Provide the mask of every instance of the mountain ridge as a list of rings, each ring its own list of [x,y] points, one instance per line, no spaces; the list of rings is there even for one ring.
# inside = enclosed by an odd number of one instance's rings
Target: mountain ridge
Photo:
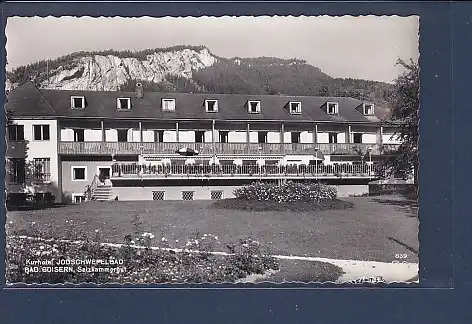
[[[225,58],[216,55],[204,46],[195,46],[179,45],[173,47],[132,51],[127,50],[85,51],[76,52],[47,61],[41,61],[17,68],[7,73],[6,91],[25,81],[32,80],[39,88],[72,90],[133,91],[136,83],[141,82],[146,90],[169,92],[178,92],[251,94],[294,95],[342,97],[351,97],[362,100],[368,100],[383,106],[390,106],[389,101],[392,91],[392,85],[387,83],[350,78],[334,78],[323,72],[320,68],[310,65],[304,60],[295,58],[285,59],[269,57],[245,58],[241,57]]]

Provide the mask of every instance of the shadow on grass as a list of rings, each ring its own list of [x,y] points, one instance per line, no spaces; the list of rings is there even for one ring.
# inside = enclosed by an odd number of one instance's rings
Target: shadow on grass
[[[419,251],[414,248],[396,239],[392,237],[386,237],[390,240],[404,247],[411,252],[417,255],[418,255]]]
[[[379,196],[373,197],[372,201],[376,202],[376,203],[389,205],[398,207],[404,211],[408,217],[418,217],[418,206],[419,208],[418,200],[412,196],[402,195],[401,198],[397,199],[387,197]]]
[[[217,208],[233,210],[256,211],[295,211],[299,212],[320,211],[334,209],[350,209],[354,208],[354,203],[343,201],[338,199],[327,201],[318,202],[314,201],[277,202],[275,201],[266,201],[248,200],[236,198],[229,198],[215,201],[211,206]]]
[[[71,205],[65,204],[55,204],[51,205],[41,204],[21,205],[6,205],[7,212],[18,211],[24,211],[39,210],[43,210],[60,208],[69,206]]]

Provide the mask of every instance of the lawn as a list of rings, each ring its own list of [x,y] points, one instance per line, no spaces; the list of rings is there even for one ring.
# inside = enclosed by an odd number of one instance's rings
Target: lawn
[[[250,237],[269,247],[274,254],[392,262],[397,254],[407,254],[407,262],[418,262],[418,219],[415,215],[418,207],[397,196],[387,197],[354,197],[343,199],[353,203],[355,208],[343,210],[331,210],[316,212],[291,212],[287,211],[267,212],[254,212],[216,209],[212,207],[213,201],[142,201],[126,202],[122,201],[102,202],[93,202],[47,209],[24,211],[12,211],[7,213],[7,233],[20,232],[36,228],[50,232],[54,237],[69,237],[72,232],[94,233],[98,228],[102,242],[123,243],[125,235],[133,233],[132,218],[138,216],[142,224],[142,229],[154,235],[152,245],[156,245],[164,240],[172,247],[180,248],[185,246],[188,239],[205,234],[217,235],[222,244],[233,242]],[[214,249],[224,251],[226,247],[214,245]]]

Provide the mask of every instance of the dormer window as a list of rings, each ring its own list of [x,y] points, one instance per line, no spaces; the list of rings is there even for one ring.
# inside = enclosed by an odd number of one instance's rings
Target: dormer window
[[[289,108],[290,114],[301,114],[301,102],[289,102]]]
[[[374,104],[368,104],[364,103],[363,106],[363,111],[364,115],[368,116],[373,115],[374,115]]]
[[[334,102],[328,102],[327,105],[327,114],[332,115],[338,114],[338,103]]]
[[[85,97],[81,96],[71,96],[71,109],[84,109],[85,107]]]
[[[248,101],[248,112],[253,114],[260,113],[261,109],[261,105],[260,101]]]
[[[117,98],[117,109],[122,110],[130,110],[131,108],[131,99],[129,98]]]
[[[162,107],[162,111],[167,111],[171,112],[175,111],[175,99],[162,99],[161,106]]]
[[[216,100],[205,100],[205,108],[206,112],[212,113],[214,112],[218,112],[218,101]]]

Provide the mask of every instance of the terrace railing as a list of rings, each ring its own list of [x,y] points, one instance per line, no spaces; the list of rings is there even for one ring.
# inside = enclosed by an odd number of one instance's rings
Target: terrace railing
[[[366,154],[370,147],[372,155],[377,155],[395,151],[398,145],[392,144],[381,145],[377,144],[335,143],[331,144],[321,143],[317,144],[307,143],[293,143],[289,144],[271,143],[215,143],[214,147],[212,143],[166,142],[157,143],[151,142],[76,142],[60,141],[58,144],[58,153],[69,155],[105,155],[120,154],[124,155],[151,154],[174,154],[177,149],[184,148],[190,148],[198,150],[208,154],[246,155],[269,154],[313,154],[316,147],[324,154],[357,155],[362,154]]]
[[[244,165],[240,166],[232,165],[169,165],[165,166],[147,165],[140,165],[136,163],[116,163],[112,165],[112,179],[137,178],[147,178],[151,179],[160,178],[199,178],[204,177],[208,178],[229,177],[270,177],[274,178],[295,177],[305,177],[358,178],[377,178],[381,177],[382,171],[381,166],[377,164],[352,164],[314,165],[286,166],[268,165],[264,166],[250,165]]]

